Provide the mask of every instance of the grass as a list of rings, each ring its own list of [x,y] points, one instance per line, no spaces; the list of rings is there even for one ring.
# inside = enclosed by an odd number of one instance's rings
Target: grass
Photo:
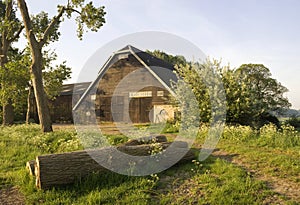
[[[233,154],[238,154],[240,160],[248,164],[250,169],[259,170],[263,173],[296,182],[300,182],[300,136],[298,132],[293,129],[295,128],[288,126],[283,126],[282,130],[278,130],[274,125],[266,125],[258,131],[253,130],[248,127],[226,127],[224,132],[223,137],[218,145],[219,148]]]
[[[173,192],[168,192],[162,199],[162,204],[261,204],[267,196],[271,194],[271,193],[266,187],[264,183],[254,180],[250,174],[239,168],[223,160],[210,157],[205,164],[200,164],[199,162],[195,162],[195,167],[191,170],[194,172],[190,177],[179,184]]]
[[[29,176],[25,168],[25,163],[38,155],[52,153],[57,153],[83,149],[75,131],[71,129],[60,129],[52,133],[44,134],[40,133],[39,125],[17,125],[10,127],[0,127],[0,153],[1,157],[0,168],[0,185],[3,189],[7,186],[17,186],[25,196],[27,204],[159,204],[262,204],[275,194],[268,188],[264,182],[256,180],[252,175],[244,169],[234,165],[229,162],[212,156],[203,162],[194,161],[183,165],[177,165],[157,175],[139,177],[125,176],[113,173],[101,174],[94,173],[72,185],[54,188],[46,191],[36,189],[34,185],[34,178]],[[268,174],[283,178],[289,177],[294,183],[299,183],[300,164],[299,159],[299,134],[289,126],[280,131],[270,127],[266,127],[259,132],[246,127],[226,127],[222,138],[218,146],[227,152],[238,154],[237,157],[249,164],[252,168]],[[112,144],[120,144],[129,139],[121,135],[107,135],[108,141]],[[202,143],[208,130],[208,127],[201,127],[195,146]],[[174,128],[170,126],[164,131],[169,132]],[[288,203],[294,203],[282,197]]]

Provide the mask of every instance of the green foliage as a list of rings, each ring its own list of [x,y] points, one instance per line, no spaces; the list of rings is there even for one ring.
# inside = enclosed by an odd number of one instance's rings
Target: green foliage
[[[8,99],[12,101],[15,108],[17,112],[23,110],[24,105],[26,105],[26,100],[28,83],[30,78],[28,68],[30,61],[29,57],[23,54],[17,50],[12,50],[9,54],[9,62],[5,64],[6,69],[0,69],[0,76],[2,87],[0,91],[0,100],[2,104],[6,104]]]
[[[204,63],[194,62],[187,62],[185,58],[181,56],[176,56],[170,55],[158,50],[147,52],[165,61],[175,65],[175,69],[179,79],[179,83],[173,85],[173,89],[177,92],[177,97],[179,101],[186,99],[190,99],[185,93],[184,87],[190,86],[198,102],[201,123],[211,122],[212,119],[220,119],[225,117],[223,110],[226,109],[226,119],[227,123],[249,125],[258,128],[270,122],[279,125],[279,121],[272,113],[284,108],[288,108],[290,104],[288,100],[284,95],[288,90],[275,79],[272,76],[268,68],[261,64],[243,64],[237,69],[230,69],[229,65],[223,66],[220,61],[213,59],[214,60],[207,59]],[[226,100],[222,93],[224,90],[226,97]],[[226,101],[227,108],[223,107]]]
[[[1,85],[0,97],[3,113],[1,113],[5,124],[11,124],[13,120],[13,109],[5,109],[5,115],[3,115],[5,108],[12,107],[12,103],[14,103],[18,110],[20,103],[15,99],[19,95],[23,97],[22,87],[20,88],[17,86],[19,85],[23,86],[24,80],[26,81],[26,76],[25,76],[23,80],[20,76],[24,70],[22,66],[19,71],[16,64],[11,62],[8,64],[14,57],[19,55],[18,51],[12,48],[12,43],[19,39],[20,33],[22,31],[22,27],[20,22],[16,15],[16,10],[14,6],[13,1],[1,1],[0,4],[0,87]],[[19,61],[19,59],[16,60]]]
[[[36,15],[31,17],[31,20],[33,31],[38,39],[42,40],[48,44],[58,40],[61,34],[59,30],[60,23],[64,20],[63,14],[66,14],[66,17],[70,19],[73,13],[77,14],[75,20],[77,24],[77,34],[80,40],[82,38],[84,33],[87,29],[96,32],[102,27],[105,22],[105,17],[104,19],[105,13],[103,6],[99,7],[95,7],[92,1],[86,4],[85,5],[85,0],[78,1],[68,1],[68,5],[58,5],[58,13],[62,12],[62,16],[57,16],[50,19],[48,13],[43,11]],[[47,29],[50,29],[48,36],[44,36]],[[51,26],[50,26],[52,22],[56,22]],[[48,39],[43,39],[45,37]]]
[[[282,129],[281,131],[277,131],[277,127],[275,125],[269,124],[270,125],[266,125],[261,128],[260,129],[260,136],[259,140],[260,144],[265,145],[263,146],[273,147],[288,148],[300,146],[300,137],[299,133],[295,130],[295,128],[289,125],[284,125],[281,127]]]
[[[9,1],[4,1],[6,2],[0,1],[0,36],[2,36],[4,35],[7,40],[13,39],[20,28],[21,27],[21,23],[19,19],[16,16],[16,10],[13,5],[9,5],[12,3]],[[18,38],[14,39],[17,40]],[[8,9],[9,11],[6,10]]]
[[[39,39],[43,39],[45,30],[47,29],[52,20],[46,12],[43,11],[38,14],[33,16],[31,16],[32,30],[35,34],[38,40]],[[60,21],[58,21],[51,29],[50,34],[48,38],[45,42],[48,44],[51,42],[57,41],[59,38],[61,34],[59,31]]]
[[[80,15],[81,16],[76,18],[78,25],[79,29],[78,32],[78,36],[81,38],[84,31],[83,26],[85,24],[87,28],[91,30],[92,31],[96,31],[101,27],[102,27],[105,22],[105,19],[102,17],[105,15],[104,8],[103,6],[98,8],[94,7],[93,2],[90,2],[84,6],[81,11]]]
[[[300,133],[293,127],[289,125],[282,125],[280,129],[275,125],[273,124],[268,124],[263,126],[258,130],[254,129],[249,126],[244,126],[240,125],[236,126],[225,126],[224,131],[222,137],[223,140],[227,140],[232,142],[241,144],[248,143],[252,143],[257,146],[285,149],[291,148],[295,148],[300,147]],[[207,126],[202,126],[200,130],[207,130],[210,128]],[[200,138],[206,137],[205,135],[201,135]]]
[[[260,128],[260,123],[267,120],[267,115],[281,108],[285,108],[291,106],[287,98],[283,96],[288,90],[275,79],[271,78],[270,70],[261,64],[245,64],[234,70],[228,70],[223,73],[223,77],[224,87],[226,88],[227,102],[229,108],[227,120],[229,122],[255,126],[256,123]]]
[[[9,61],[6,65],[6,70],[0,68],[0,79],[2,79],[2,85],[4,85],[0,91],[0,101],[2,104],[7,102],[8,99],[12,100],[15,111],[15,115],[20,115],[21,117],[26,109],[27,101],[28,90],[30,85],[30,78],[29,69],[31,62],[30,54],[28,49],[26,49],[22,52],[17,51],[19,50],[14,50],[9,53]],[[53,65],[53,62],[57,60],[57,55],[53,52],[47,51],[43,51],[44,59],[44,68],[43,72],[44,78],[44,87],[47,95],[49,99],[53,99],[58,96],[61,90],[64,81],[70,78],[71,68],[66,66],[66,61],[58,65]]]
[[[65,131],[61,131],[57,132],[43,134],[40,134],[30,139],[28,139],[28,143],[33,146],[37,147],[39,149],[44,153],[55,153],[71,151],[83,149],[83,148],[79,140],[76,136],[77,135],[75,132]]]
[[[117,145],[122,144],[128,141],[128,137],[121,135],[107,135],[105,136],[108,140],[108,142],[112,145]]]
[[[82,39],[83,37],[84,32],[88,29],[95,32],[99,30],[104,24],[105,23],[105,19],[104,17],[106,13],[104,10],[104,6],[96,7],[94,6],[92,1],[86,4],[85,5],[85,0],[71,0],[70,2],[69,0],[67,5],[58,5],[59,10],[63,9],[66,13],[66,18],[71,18],[73,13],[74,13],[78,14],[75,20],[77,24],[77,35],[79,39]]]
[[[248,126],[236,125],[238,126],[225,126],[222,138],[236,142],[245,142],[250,140],[254,140],[258,138],[258,132],[252,128]]]
[[[292,126],[299,131],[300,131],[300,118],[294,117],[292,117],[290,118],[284,122],[284,124],[291,125]]]
[[[177,133],[179,132],[180,124],[179,120],[170,120],[166,122],[163,130],[162,133]]]
[[[48,51],[44,51],[43,53],[44,59],[44,65],[43,76],[44,88],[47,95],[49,99],[53,99],[60,94],[62,87],[64,81],[70,79],[71,77],[71,68],[66,65],[66,61],[65,61],[58,65],[53,66],[53,62],[57,60],[57,56],[56,53]]]
[[[189,61],[188,63],[184,56],[179,55],[175,55],[177,56],[170,55],[162,51],[158,50],[151,51],[147,50],[146,51],[146,52],[152,55],[169,63],[173,65],[178,65],[176,66],[185,65],[189,63]]]
[[[221,66],[220,61],[215,60],[211,61],[207,59],[208,60],[201,64],[197,63],[175,66],[176,72],[179,78],[181,79],[177,85],[173,86],[179,100],[185,102],[189,99],[193,99],[192,96],[185,95],[187,87],[190,87],[197,102],[193,104],[197,104],[200,117],[200,121],[205,123],[210,121],[214,118],[222,119],[226,110],[224,106],[225,101],[225,97],[222,92],[223,90],[221,79],[218,78],[222,70],[226,68]]]
[[[250,125],[258,128],[270,122],[280,125],[277,118],[271,114],[281,108],[285,108],[290,106],[288,99],[284,95],[288,90],[276,80],[272,78],[269,69],[260,64],[246,64],[235,70],[231,70],[229,66],[222,66],[220,61],[207,59],[207,61],[201,64],[198,63],[175,66],[178,76],[183,79],[184,82],[190,85],[193,90],[194,94],[198,101],[201,122],[210,122],[215,117],[221,119],[223,115],[223,109],[226,109],[226,118],[227,123]],[[224,89],[226,96],[226,100],[222,93]],[[227,109],[223,105],[226,101]],[[220,75],[222,79],[218,79]]]

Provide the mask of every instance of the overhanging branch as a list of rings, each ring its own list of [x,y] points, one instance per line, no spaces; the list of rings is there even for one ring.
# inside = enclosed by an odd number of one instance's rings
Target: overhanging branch
[[[46,29],[43,35],[43,37],[40,41],[39,43],[41,47],[45,44],[51,33],[51,31],[55,26],[56,25],[58,24],[60,19],[66,10],[66,8],[65,7],[61,7],[61,8],[57,16],[53,17],[52,21],[51,22]]]
[[[26,4],[25,0],[18,0],[18,5],[20,9],[21,14],[23,19],[24,25],[26,32],[27,37],[30,42],[35,45],[37,44],[37,41],[35,36],[32,31],[32,28],[30,16],[28,10],[28,8]]]
[[[15,35],[10,39],[9,40],[10,43],[14,42],[18,37],[19,39],[19,37],[21,33],[24,28],[24,26],[20,26],[19,30],[18,30],[16,34],[15,32]]]

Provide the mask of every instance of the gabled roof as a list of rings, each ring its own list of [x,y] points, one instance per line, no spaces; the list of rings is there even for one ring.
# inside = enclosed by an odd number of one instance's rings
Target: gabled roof
[[[95,88],[96,85],[106,72],[114,63],[123,58],[128,58],[128,55],[131,55],[135,57],[137,61],[143,65],[172,95],[175,95],[171,87],[171,81],[177,82],[177,77],[174,72],[174,65],[164,61],[150,54],[140,50],[130,45],[128,45],[123,48],[113,53],[103,66],[99,71],[97,78],[93,81],[85,92],[74,107],[73,110],[76,110],[91,90]]]

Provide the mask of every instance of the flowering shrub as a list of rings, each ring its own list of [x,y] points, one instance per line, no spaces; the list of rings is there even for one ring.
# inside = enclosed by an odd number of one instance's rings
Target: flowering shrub
[[[241,125],[237,126],[225,126],[223,133],[223,139],[227,139],[232,140],[238,142],[246,141],[248,140],[255,139],[257,136],[257,132],[249,126],[244,126]]]
[[[39,134],[28,139],[28,143],[38,148],[43,152],[48,153],[65,152],[78,150],[83,149],[83,148],[75,132],[67,131],[55,131],[57,132],[43,134]]]
[[[238,143],[251,142],[251,143],[259,146],[263,146],[283,148],[287,148],[291,147],[300,146],[300,134],[293,126],[287,125],[282,125],[281,129],[278,129],[276,125],[272,124],[267,124],[260,128],[260,130],[256,130],[248,126],[241,126],[243,125],[233,126],[229,125],[225,126],[223,131],[222,138],[223,140],[227,140]],[[198,137],[199,142],[201,142],[207,137],[209,130],[209,125],[203,125],[199,128]]]
[[[299,134],[295,129],[293,126],[287,125],[283,125],[279,131],[276,126],[272,124],[271,124],[263,126],[260,130],[260,136],[259,141],[261,145],[263,145],[271,147],[275,147],[286,148],[290,147],[299,146],[300,144],[300,138]]]

